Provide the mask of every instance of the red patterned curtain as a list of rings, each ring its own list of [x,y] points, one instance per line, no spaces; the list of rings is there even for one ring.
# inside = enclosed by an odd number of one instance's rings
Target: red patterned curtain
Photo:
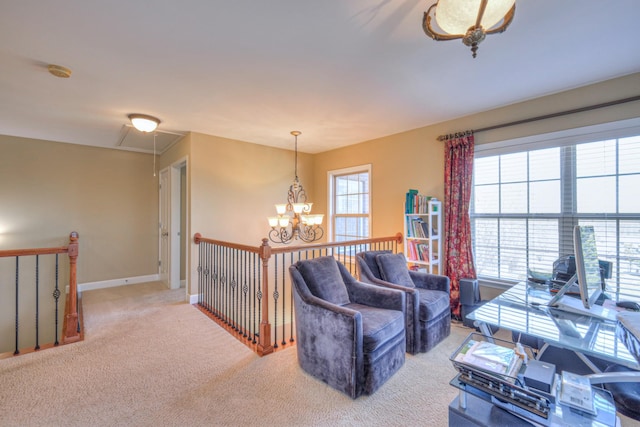
[[[459,282],[461,278],[476,278],[476,274],[473,257],[469,213],[471,192],[474,151],[474,139],[472,131],[461,134],[456,134],[446,141],[445,158],[445,223],[444,227],[446,239],[444,243],[444,253],[446,257],[444,272],[451,280],[451,295],[450,302],[452,314],[459,317],[460,313]]]

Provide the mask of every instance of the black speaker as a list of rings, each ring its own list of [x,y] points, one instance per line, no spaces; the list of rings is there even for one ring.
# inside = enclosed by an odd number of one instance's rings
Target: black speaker
[[[477,279],[472,279],[464,278],[460,280],[460,304],[463,305],[472,306],[481,302],[479,285]]]

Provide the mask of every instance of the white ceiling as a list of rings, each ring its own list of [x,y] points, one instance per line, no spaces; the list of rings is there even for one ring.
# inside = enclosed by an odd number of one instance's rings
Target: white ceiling
[[[300,130],[299,151],[316,153],[640,71],[640,49],[637,43],[640,0],[517,0],[515,19],[505,33],[490,36],[481,44],[476,60],[460,41],[435,42],[424,35],[421,27],[422,13],[436,0],[271,0],[163,0],[0,0],[0,134],[117,148],[129,113],[151,114],[163,120],[159,129],[179,133],[192,131],[289,149],[294,145],[290,130]],[[52,77],[45,68],[50,62],[68,67],[74,72],[69,80]]]

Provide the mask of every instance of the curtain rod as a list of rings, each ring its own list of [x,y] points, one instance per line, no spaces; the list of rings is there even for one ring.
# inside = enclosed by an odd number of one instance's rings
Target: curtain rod
[[[498,125],[489,126],[471,131],[460,132],[455,134],[441,135],[436,139],[439,141],[444,141],[456,137],[456,135],[463,135],[471,132],[472,133],[482,132],[496,129],[543,120],[588,111],[621,104],[640,100],[640,95],[636,95],[631,97],[584,107],[574,109],[561,112],[553,113],[510,122]]]

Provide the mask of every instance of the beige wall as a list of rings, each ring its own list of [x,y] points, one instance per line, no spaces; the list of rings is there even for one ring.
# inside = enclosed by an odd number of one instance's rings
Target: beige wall
[[[258,247],[268,234],[269,228],[266,217],[275,215],[274,204],[286,202],[287,191],[294,178],[294,152],[240,141],[196,133],[189,133],[184,139],[161,157],[160,166],[165,167],[187,156],[188,160],[187,174],[188,186],[188,238],[192,243],[195,232],[206,237]],[[298,175],[303,185],[312,187],[313,157],[299,152],[298,161]],[[197,269],[197,245],[190,243],[188,277],[194,277]],[[197,281],[187,278],[188,294],[197,294]],[[309,200],[314,201],[313,192],[309,191]]]
[[[78,231],[80,238],[80,253],[77,282],[82,283],[157,274],[157,229],[158,213],[157,178],[153,177],[152,156],[147,154],[4,136],[0,137],[0,249],[58,246],[67,244],[70,231]]]

